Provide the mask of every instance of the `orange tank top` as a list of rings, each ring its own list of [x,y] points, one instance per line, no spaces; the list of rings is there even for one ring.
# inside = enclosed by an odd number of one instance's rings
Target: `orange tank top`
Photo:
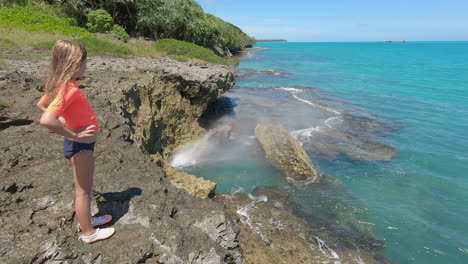
[[[99,131],[99,126],[96,118],[96,114],[91,107],[86,95],[81,91],[74,80],[72,80],[66,84],[65,91],[59,91],[57,95],[52,102],[49,103],[49,98],[45,93],[40,100],[42,102],[49,106],[46,111],[52,113],[57,116],[61,116],[65,119],[67,128],[74,130],[78,130],[81,128],[91,125],[95,125],[95,131]]]

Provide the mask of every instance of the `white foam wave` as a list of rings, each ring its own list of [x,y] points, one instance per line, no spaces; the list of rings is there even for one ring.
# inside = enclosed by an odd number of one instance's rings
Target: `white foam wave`
[[[171,166],[177,169],[181,169],[181,168],[193,166],[199,163],[200,161],[195,158],[191,156],[187,153],[179,153],[174,156],[172,161],[171,162]]]
[[[270,247],[274,247],[273,243],[272,242],[266,235],[262,233],[259,227],[262,223],[253,223],[253,222],[250,216],[251,215],[251,211],[255,206],[257,203],[261,202],[265,202],[268,200],[267,196],[260,196],[256,197],[251,194],[247,195],[253,200],[252,202],[243,207],[239,208],[236,212],[239,214],[241,222],[248,225],[257,235],[259,235],[266,245],[269,245]]]
[[[285,228],[285,226],[283,222],[279,220],[276,221],[271,218],[270,218],[268,223],[271,225],[272,225],[278,229],[279,230],[284,230]]]
[[[239,187],[235,189],[232,191],[232,194],[243,193],[245,192],[245,189],[243,187]]]
[[[356,259],[357,263],[360,264],[365,264],[365,263],[361,257],[359,255]]]
[[[276,88],[274,89],[289,91],[289,92],[300,93],[304,91],[296,88],[288,87],[278,87],[280,88]]]
[[[267,196],[260,196],[256,197],[251,194],[248,194],[249,198],[251,198],[253,201],[245,206],[237,210],[237,212],[240,216],[244,216],[240,218],[242,222],[249,225],[250,226],[252,226],[252,222],[250,216],[250,212],[251,210],[257,203],[262,202],[267,202],[268,199]]]
[[[339,255],[326,244],[323,240],[316,236],[315,237],[315,238],[318,244],[319,248],[320,251],[327,257],[334,259],[340,259]]]
[[[293,97],[300,101],[315,107],[318,108],[320,108],[329,112],[331,112],[340,115],[341,113],[333,109],[317,104],[313,103],[310,101],[303,99],[300,98],[293,93],[292,92]]]
[[[293,130],[295,131],[290,132],[292,136],[296,138],[296,139],[300,137],[312,137],[314,132],[320,131],[320,127],[318,125],[317,127],[313,127],[297,130]]]
[[[329,128],[333,128],[332,127],[333,122],[339,123],[343,121],[340,116],[334,116],[329,118],[324,121],[325,125]]]
[[[288,176],[287,178],[286,176],[286,180],[293,185],[297,187],[302,187],[310,185],[315,183],[315,179],[311,177],[301,181],[300,180],[296,180],[293,178]]]
[[[201,161],[204,156],[213,151],[214,147],[215,147],[213,143],[208,141],[209,135],[206,135],[194,142],[171,157],[170,162],[171,166],[177,169],[181,169],[187,167],[195,165]]]
[[[375,224],[370,222],[358,221],[358,223],[362,224],[371,225],[375,225]]]
[[[341,113],[335,110],[312,102],[298,97],[296,94],[299,93],[304,92],[301,90],[296,88],[288,87],[278,87],[280,88],[275,88],[278,89],[285,90],[290,92],[293,96],[295,98],[300,101],[315,107],[318,108],[320,108],[329,112],[335,113],[336,114],[341,115]]]

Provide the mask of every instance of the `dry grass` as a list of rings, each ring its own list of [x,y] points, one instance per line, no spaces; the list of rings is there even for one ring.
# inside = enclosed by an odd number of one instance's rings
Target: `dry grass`
[[[0,100],[0,108],[6,108],[11,107],[11,105],[8,101],[1,99]]]
[[[152,45],[143,45],[139,44],[127,43],[126,46],[131,50],[132,54],[136,57],[150,57],[154,58],[159,57],[165,55],[165,53],[164,52],[156,51]]]
[[[73,39],[72,37],[60,34],[54,34],[46,32],[30,32],[20,29],[0,28],[0,52],[11,51],[32,48],[43,43],[52,43],[60,39]],[[152,45],[156,42],[142,39],[130,39],[128,43],[125,43],[121,41],[108,39],[110,41],[120,44],[130,49],[132,55],[136,57],[159,57],[165,54],[162,52],[156,51]],[[7,55],[5,54],[0,56],[0,58],[6,59],[38,61],[43,58],[38,54],[28,54],[31,56],[17,55]],[[103,37],[100,38],[107,39]]]
[[[0,51],[8,51],[22,49],[27,48],[31,48],[35,45],[45,42],[50,41],[55,41],[61,39],[70,38],[69,36],[67,37],[61,34],[56,34],[44,32],[28,32],[21,29],[11,28],[0,28]]]
[[[1,59],[0,60],[0,68],[10,68],[12,65],[5,61]]]
[[[47,58],[46,54],[42,53],[30,52],[23,52],[25,53],[17,54],[4,54],[0,55],[0,59],[16,60],[20,60],[34,62],[38,62],[43,60]]]

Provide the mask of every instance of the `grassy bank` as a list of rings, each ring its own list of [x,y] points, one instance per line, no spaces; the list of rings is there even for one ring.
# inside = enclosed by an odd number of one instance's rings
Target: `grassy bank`
[[[163,39],[157,42],[140,39],[132,39],[126,43],[118,40],[109,38],[109,36],[103,34],[91,33],[80,27],[74,25],[74,20],[66,17],[60,17],[53,9],[46,12],[41,7],[35,8],[28,6],[26,7],[0,8],[0,67],[7,67],[8,63],[3,60],[8,59],[19,59],[35,61],[40,60],[44,55],[44,51],[52,48],[56,40],[63,39],[67,39],[76,41],[85,45],[88,51],[91,56],[96,55],[111,56],[127,58],[134,57],[157,57],[165,55],[177,60],[186,61],[193,61],[229,65],[238,65],[239,58],[226,59],[218,56],[210,50],[191,43],[170,39]],[[20,54],[16,51],[32,49],[32,51]]]

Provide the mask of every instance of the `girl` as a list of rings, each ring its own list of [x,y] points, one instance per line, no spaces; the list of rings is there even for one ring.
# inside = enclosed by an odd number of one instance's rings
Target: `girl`
[[[109,214],[95,218],[91,218],[90,199],[94,170],[94,157],[93,153],[99,127],[95,113],[91,107],[87,98],[77,85],[75,80],[82,77],[86,69],[86,63],[87,51],[80,43],[64,40],[58,40],[53,47],[50,69],[45,81],[45,93],[40,100],[37,105],[43,112],[39,123],[59,135],[64,136],[64,157],[70,160],[73,170],[75,186],[75,211],[83,234],[78,239],[86,243],[91,243],[111,237],[115,232],[114,228],[107,228],[99,229],[94,227],[108,223],[112,218]]]

